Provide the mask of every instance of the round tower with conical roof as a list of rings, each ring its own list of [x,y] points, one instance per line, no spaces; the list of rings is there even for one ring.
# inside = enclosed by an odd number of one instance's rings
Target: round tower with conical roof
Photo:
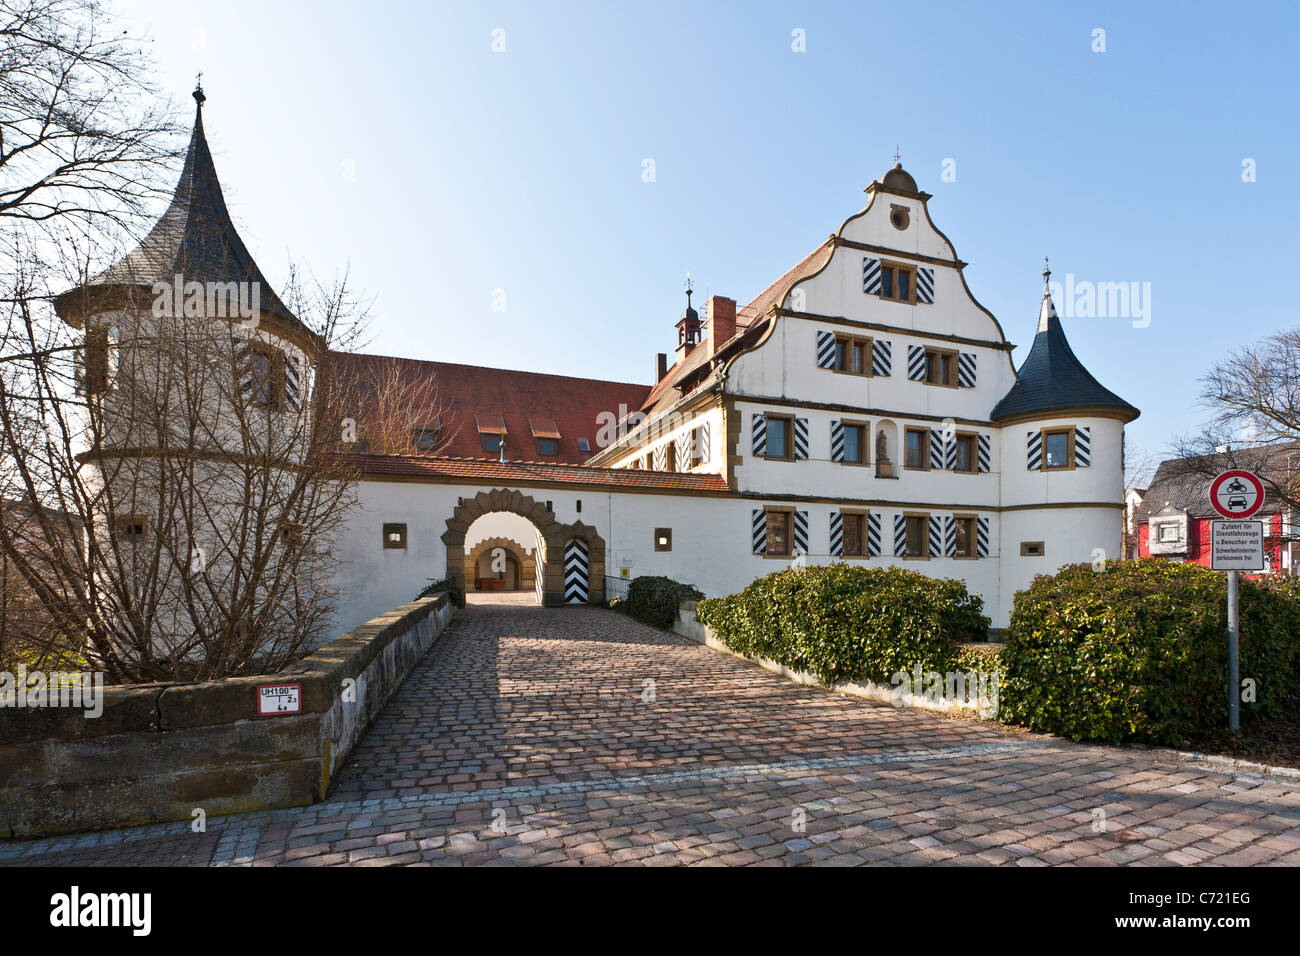
[[[1140,411],[1096,381],[1076,356],[1068,343],[1049,288],[1050,270],[1045,266],[1039,322],[1032,347],[1007,394],[994,406],[989,418],[1002,428],[1002,482],[1001,549],[1006,565],[1002,578],[1003,606],[1010,608],[1013,595],[1037,574],[1052,571],[1064,564],[1120,559],[1124,489],[1124,426],[1138,417]]]
[[[77,388],[85,400],[85,464],[99,475],[92,566],[124,569],[115,575],[131,582],[125,603],[152,610],[162,621],[156,633],[175,636],[176,642],[158,653],[200,657],[214,622],[236,620],[241,639],[268,623],[256,621],[259,596],[240,596],[238,582],[276,565],[292,542],[295,480],[309,432],[307,413],[321,342],[285,304],[263,275],[231,221],[203,128],[203,89],[195,88],[195,124],[171,204],[139,245],[97,276],[59,296],[54,305],[61,318],[83,334]],[[247,615],[229,603],[247,603]]]

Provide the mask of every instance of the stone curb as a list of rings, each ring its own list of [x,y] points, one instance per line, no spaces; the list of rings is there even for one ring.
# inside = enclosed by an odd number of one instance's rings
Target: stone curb
[[[687,639],[752,663],[799,683],[853,696],[893,703],[894,687],[869,683],[865,684],[847,683],[827,687],[810,674],[794,671],[773,661],[750,657],[733,651],[691,615],[688,619],[680,612],[671,632]],[[1206,770],[1260,777],[1283,788],[1300,790],[1300,769],[1265,764],[1223,756],[1138,743],[1124,743],[1113,749],[1145,752],[1201,767]],[[949,714],[966,719],[982,719],[974,708],[953,704],[937,705],[920,697],[906,695],[901,698],[902,706]],[[1034,734],[1075,746],[1109,746],[1104,744],[1077,741],[1045,734]],[[1012,731],[1024,732],[1024,728],[998,723],[999,727]],[[694,612],[692,603],[683,605],[682,612]]]

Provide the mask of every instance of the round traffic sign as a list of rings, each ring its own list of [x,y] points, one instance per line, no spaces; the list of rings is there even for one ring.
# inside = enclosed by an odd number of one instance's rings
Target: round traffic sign
[[[1218,475],[1211,484],[1209,496],[1211,505],[1219,514],[1229,519],[1246,519],[1255,515],[1264,504],[1265,492],[1262,482],[1254,473],[1242,470],[1231,470]]]

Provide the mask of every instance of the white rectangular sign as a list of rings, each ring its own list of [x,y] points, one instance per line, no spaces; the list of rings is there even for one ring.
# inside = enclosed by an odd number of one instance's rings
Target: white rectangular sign
[[[300,713],[301,709],[301,683],[258,686],[258,715],[279,715]]]
[[[1264,569],[1264,545],[1263,522],[1255,521],[1218,520],[1212,521],[1211,548],[1211,568],[1218,570],[1232,570],[1255,571]]]

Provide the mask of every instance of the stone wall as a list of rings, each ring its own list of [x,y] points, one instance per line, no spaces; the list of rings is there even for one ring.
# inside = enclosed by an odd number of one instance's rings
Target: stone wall
[[[451,608],[445,592],[398,608],[347,632],[282,673],[201,683],[105,687],[103,713],[96,719],[66,708],[4,710],[0,725],[0,839],[191,819],[198,808],[209,816],[306,804],[322,800],[346,757],[403,679],[436,641],[450,621]],[[301,712],[282,716],[258,716],[258,685],[301,683]]]

